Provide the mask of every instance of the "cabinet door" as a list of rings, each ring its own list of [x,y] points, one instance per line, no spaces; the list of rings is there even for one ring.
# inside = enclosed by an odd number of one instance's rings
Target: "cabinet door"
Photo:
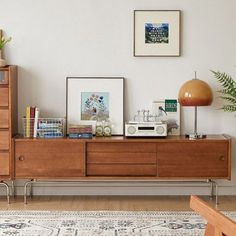
[[[87,143],[87,168],[86,173],[90,176],[156,176],[156,145],[151,143],[131,143],[127,142],[121,143],[104,143]]]
[[[0,128],[9,128],[9,111],[7,110],[0,110]]]
[[[8,106],[9,102],[9,101],[8,94],[9,96],[8,92],[8,88],[2,87],[0,87],[0,106]]]
[[[15,149],[15,176],[25,178],[67,178],[85,176],[85,161],[84,144],[80,143],[64,141],[54,141],[46,140],[38,141],[32,141],[16,142]]]
[[[199,142],[194,142],[168,143],[162,143],[158,144],[157,149],[157,165],[158,173],[157,173],[159,177],[178,177],[201,178],[224,178],[230,176],[229,171],[228,146],[228,142],[224,141],[220,142]]]
[[[7,175],[11,174],[9,172],[9,153],[6,153],[0,152],[0,175]]]

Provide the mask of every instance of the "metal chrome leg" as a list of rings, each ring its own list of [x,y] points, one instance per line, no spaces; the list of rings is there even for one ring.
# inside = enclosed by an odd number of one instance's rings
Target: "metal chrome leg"
[[[212,200],[214,196],[214,182],[210,180],[211,188],[211,192],[210,199]]]
[[[209,181],[211,185],[211,195],[210,197],[212,200],[215,194],[215,207],[217,208],[219,204],[218,199],[218,186],[217,182],[214,181],[210,179]],[[215,192],[214,190],[215,188]]]
[[[29,197],[32,198],[33,194],[33,185],[31,183],[29,186]],[[35,180],[30,180],[33,181]]]
[[[11,183],[11,194],[15,199],[15,191],[14,180],[12,180]]]
[[[1,180],[0,185],[2,185],[6,187],[7,201],[9,205],[10,203],[10,196],[9,185],[3,181],[2,182]]]
[[[215,201],[216,207],[217,209],[219,204],[218,199],[218,185],[215,181]]]
[[[31,188],[31,185],[36,181],[32,179],[33,180],[27,181],[24,185],[24,204],[27,204],[27,190],[28,184]]]

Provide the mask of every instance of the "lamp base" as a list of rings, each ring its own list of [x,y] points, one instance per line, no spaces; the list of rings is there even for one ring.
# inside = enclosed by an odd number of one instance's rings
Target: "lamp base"
[[[193,140],[198,139],[203,139],[207,137],[207,135],[206,134],[202,134],[194,133],[192,134],[185,134],[185,138],[188,138]]]

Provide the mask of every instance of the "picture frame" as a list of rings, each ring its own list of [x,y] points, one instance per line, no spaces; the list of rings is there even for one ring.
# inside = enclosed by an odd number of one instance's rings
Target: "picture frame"
[[[108,119],[111,123],[112,131],[112,135],[124,135],[124,77],[66,77],[66,105],[67,135],[69,125],[92,125],[93,130],[93,134],[95,134],[95,126],[97,120],[103,120]]]
[[[179,135],[181,134],[180,119],[180,105],[177,99],[164,99],[166,100],[153,101],[152,106],[152,114],[155,116],[157,116],[157,121],[162,122],[166,122],[167,124],[167,134],[170,135]]]
[[[179,57],[181,53],[180,50],[181,11],[179,10],[134,10],[134,57]]]

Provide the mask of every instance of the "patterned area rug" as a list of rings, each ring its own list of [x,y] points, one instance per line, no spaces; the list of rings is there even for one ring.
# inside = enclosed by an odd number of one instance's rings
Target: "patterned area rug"
[[[192,212],[161,212],[151,211],[147,212],[111,211],[82,211],[78,212],[72,211],[12,211],[0,211],[0,235],[3,236],[7,235],[26,236],[174,236],[199,236],[204,234],[205,222],[200,216]],[[228,216],[236,220],[236,212],[223,212]]]

